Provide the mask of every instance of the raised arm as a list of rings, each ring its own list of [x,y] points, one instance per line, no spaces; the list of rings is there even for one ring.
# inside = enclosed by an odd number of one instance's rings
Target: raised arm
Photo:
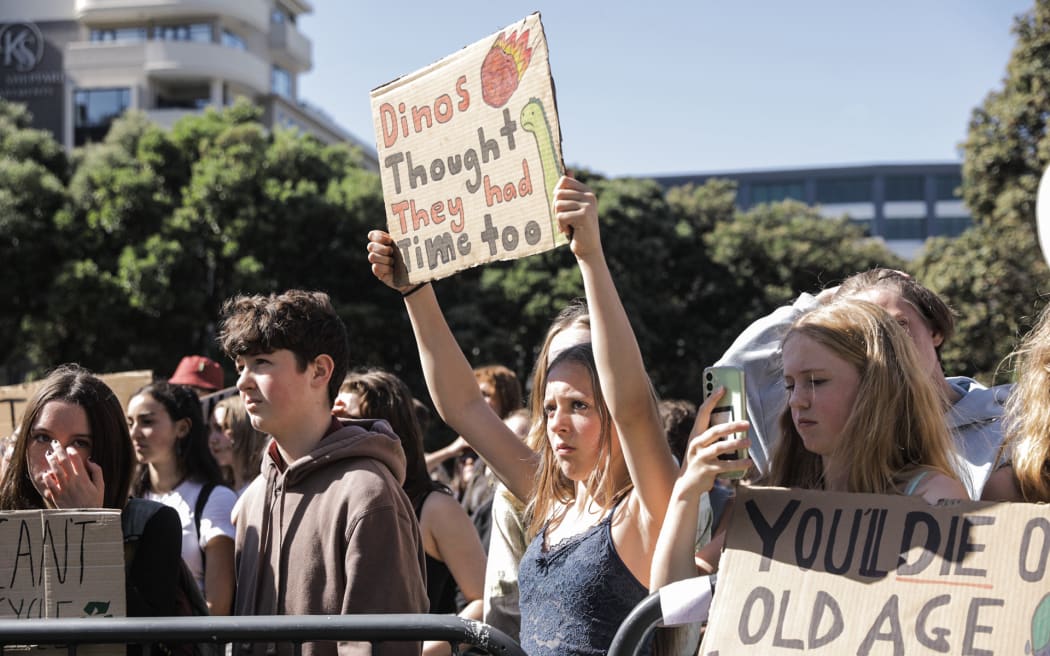
[[[680,473],[675,482],[667,512],[653,556],[649,589],[654,591],[670,583],[697,576],[699,572],[695,559],[698,552],[697,537],[698,512],[701,496],[711,490],[719,473],[745,471],[751,464],[750,460],[720,460],[719,456],[747,446],[748,439],[723,439],[735,432],[746,430],[748,422],[735,422],[708,427],[711,410],[724,393],[717,391],[699,408]]]
[[[520,498],[530,498],[538,460],[536,456],[503,422],[492,410],[482,396],[470,365],[450,330],[436,298],[432,285],[427,284],[404,298],[412,325],[429,393],[440,416],[476,450],[513,493]],[[368,257],[374,275],[390,287],[397,289],[393,284],[393,266],[395,251],[392,239],[386,232],[376,230],[369,233]]]
[[[613,282],[601,246],[598,224],[597,199],[590,189],[575,179],[564,177],[559,180],[554,195],[556,217],[562,230],[571,236],[570,246],[577,259],[582,275],[590,313],[592,346],[603,393],[619,435],[626,463],[642,508],[658,531],[675,478],[676,467],[665,437],[656,402],[636,339]]]

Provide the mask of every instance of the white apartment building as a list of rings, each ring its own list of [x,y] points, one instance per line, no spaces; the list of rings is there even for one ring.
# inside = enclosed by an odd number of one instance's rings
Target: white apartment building
[[[378,170],[374,147],[349,134],[323,112],[298,98],[298,77],[312,67],[312,42],[297,29],[297,18],[314,10],[308,0],[1,0],[0,5],[0,97],[27,104],[37,128],[49,130],[68,148],[104,138],[111,122],[128,109],[139,109],[160,125],[169,126],[184,115],[230,104],[244,96],[263,108],[263,122],[268,126],[295,126],[327,143],[347,142],[360,147],[372,169]]]

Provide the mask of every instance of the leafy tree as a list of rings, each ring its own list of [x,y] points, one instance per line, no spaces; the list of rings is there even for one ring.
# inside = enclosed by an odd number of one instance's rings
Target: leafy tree
[[[25,318],[46,312],[47,300],[43,293],[55,275],[60,258],[59,244],[52,238],[54,228],[53,217],[65,205],[67,198],[66,185],[69,174],[69,163],[63,149],[47,132],[29,128],[31,118],[23,106],[0,100],[0,259],[6,266],[0,280],[0,296],[3,300],[4,311],[0,313],[0,368],[20,377],[30,365],[22,345],[22,337],[28,328]]]
[[[930,242],[914,268],[923,281],[951,301],[960,315],[957,335],[943,350],[945,370],[961,374],[979,375],[987,381],[1027,328],[1043,303],[1040,297],[1050,291],[1050,273],[1039,251],[1035,231],[1035,202],[1040,177],[1050,161],[1050,137],[1047,124],[1050,108],[1050,0],[1037,0],[1032,10],[1016,19],[1013,30],[1017,39],[1001,89],[992,91],[972,114],[967,137],[962,146],[964,153],[962,195],[977,225],[957,240]]]
[[[327,290],[350,322],[353,346],[389,339],[389,332],[358,318],[378,315],[378,283],[373,284],[365,260],[365,233],[382,213],[378,176],[362,169],[360,155],[344,146],[323,146],[315,138],[288,131],[266,132],[258,122],[259,110],[243,102],[223,111],[182,118],[169,133],[132,112],[116,122],[104,142],[76,152],[77,169],[70,183],[70,206],[57,214],[58,242],[69,244],[53,284],[45,293],[50,311],[29,317],[33,329],[27,347],[38,370],[62,361],[76,360],[99,370],[150,368],[162,374],[172,370],[181,355],[192,352],[218,357],[214,326],[223,300],[238,293],[265,293],[295,287]]]

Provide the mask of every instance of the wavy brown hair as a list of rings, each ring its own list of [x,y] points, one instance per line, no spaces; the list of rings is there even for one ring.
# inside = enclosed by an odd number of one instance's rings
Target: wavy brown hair
[[[941,336],[942,342],[935,349],[939,356],[941,346],[953,335],[955,328],[954,314],[949,306],[943,301],[939,295],[902,272],[896,270],[881,268],[876,268],[849,276],[843,281],[835,295],[835,299],[843,299],[879,289],[886,289],[896,292],[902,299],[913,307],[927,324],[930,329]]]
[[[516,374],[506,366],[500,365],[487,365],[473,369],[475,377],[479,384],[484,382],[492,386],[498,407],[497,413],[501,419],[505,419],[509,414],[523,406],[523,398],[521,384]]]
[[[1012,356],[1017,365],[1017,381],[1006,403],[1003,451],[1010,456],[1015,478],[1024,500],[1028,502],[1050,502],[1050,305],[1046,305],[1036,324],[1027,334]]]
[[[922,369],[909,336],[881,307],[869,302],[853,299],[842,299],[817,308],[797,319],[782,339],[784,347],[795,337],[804,336],[827,348],[856,369],[860,380],[855,404],[846,421],[836,454],[849,466],[847,482],[849,492],[897,493],[918,470],[928,469],[958,479],[953,467],[956,456],[952,439],[943,417],[945,401],[929,375]],[[792,420],[791,409],[787,406],[781,416],[782,437],[773,455],[769,475],[764,482],[776,486],[824,489],[824,473],[822,457],[806,450]]]

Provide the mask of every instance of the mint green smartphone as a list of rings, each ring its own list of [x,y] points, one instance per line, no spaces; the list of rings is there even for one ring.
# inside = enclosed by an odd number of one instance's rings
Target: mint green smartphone
[[[725,392],[718,405],[712,411],[710,424],[714,425],[736,421],[747,420],[745,388],[745,376],[742,368],[726,366],[722,367],[707,367],[703,373],[703,395],[705,400],[709,397],[720,387],[725,387]],[[740,460],[749,458],[748,448],[743,448],[718,457],[723,460]],[[719,476],[723,478],[739,479],[743,477],[744,472],[732,472]],[[734,438],[747,438],[747,431],[734,434]]]

